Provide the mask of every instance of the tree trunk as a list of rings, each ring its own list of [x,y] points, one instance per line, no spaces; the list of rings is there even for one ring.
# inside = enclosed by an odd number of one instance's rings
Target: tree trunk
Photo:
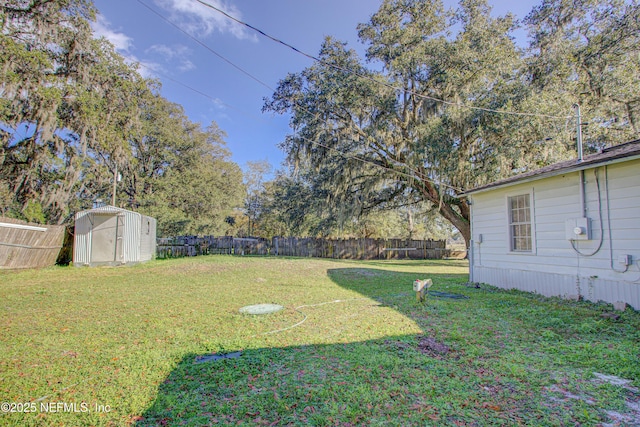
[[[414,226],[413,215],[410,207],[407,208],[408,229],[408,236],[409,240],[413,240]]]
[[[468,250],[470,246],[471,236],[470,217],[464,217],[457,213],[452,209],[450,205],[442,204],[439,209],[440,214],[452,224],[461,234],[465,241],[465,246]]]
[[[458,204],[459,212],[454,209],[452,204],[444,202],[439,196],[437,189],[429,182],[423,182],[424,186],[420,188],[420,190],[426,200],[428,200],[435,204],[438,208],[438,212],[455,227],[461,234],[465,241],[465,247],[468,249],[470,245],[471,236],[470,217],[470,211],[469,206],[466,200],[460,200]]]

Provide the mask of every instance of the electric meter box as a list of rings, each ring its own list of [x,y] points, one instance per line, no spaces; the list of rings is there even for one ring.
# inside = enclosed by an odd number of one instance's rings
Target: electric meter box
[[[578,241],[583,240],[591,240],[591,219],[586,217],[578,218],[567,219],[565,224],[566,240],[574,240]]]

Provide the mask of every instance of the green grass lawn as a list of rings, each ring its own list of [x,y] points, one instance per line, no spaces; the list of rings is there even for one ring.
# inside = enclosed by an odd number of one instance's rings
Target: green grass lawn
[[[0,425],[134,425],[138,426],[173,425],[449,425],[453,426],[518,425],[584,426],[605,423],[636,425],[638,415],[629,407],[640,401],[640,314],[627,309],[618,319],[602,317],[612,306],[545,298],[519,292],[465,286],[468,268],[465,261],[392,261],[376,262],[213,256],[160,261],[124,268],[55,268],[37,271],[0,272],[0,402],[9,402],[11,412],[0,413]],[[426,304],[417,304],[411,283],[417,278],[433,278],[432,290],[465,295],[467,299],[428,297]],[[286,308],[277,313],[257,317],[239,313],[241,306],[274,302]],[[202,356],[243,351],[240,357],[195,364]],[[620,387],[599,379],[599,373],[633,381]]]

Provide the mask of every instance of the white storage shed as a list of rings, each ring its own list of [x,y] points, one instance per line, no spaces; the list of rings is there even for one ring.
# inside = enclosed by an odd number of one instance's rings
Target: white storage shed
[[[73,261],[74,266],[119,265],[137,263],[150,260],[154,257],[156,248],[156,222],[154,218],[124,209],[111,206],[105,206],[76,213]]]

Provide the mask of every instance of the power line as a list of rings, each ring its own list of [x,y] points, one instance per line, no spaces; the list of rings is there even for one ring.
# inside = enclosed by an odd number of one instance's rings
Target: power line
[[[347,159],[351,159],[366,163],[409,178],[414,179],[419,177],[400,171],[396,170],[363,158],[345,153],[335,148],[323,144],[300,135],[297,135],[298,138],[315,145],[336,153],[342,157]],[[220,101],[220,100],[169,76],[163,73],[161,73],[139,62],[139,65],[151,71],[156,73],[169,80],[189,90],[215,102],[220,102],[224,105],[234,109],[244,114],[254,120],[259,120],[249,114],[231,105]],[[439,185],[453,189],[453,190],[462,192],[464,190],[441,182],[437,182],[428,178],[423,177],[421,179],[427,180]],[[405,165],[412,172],[416,173],[418,172]]]
[[[247,111],[241,109],[230,104],[226,103],[218,98],[214,97],[191,86],[155,69],[140,62],[137,62],[138,65],[176,84],[185,88],[210,100],[217,104],[221,104],[229,108],[233,109],[250,118],[257,121],[257,120],[264,121],[263,119],[259,119],[252,115]]]
[[[185,30],[178,26],[141,0],[136,0],[141,4],[164,21],[176,29],[184,34],[192,40],[216,56],[236,69],[261,85],[272,91],[275,90],[267,84],[239,66],[232,62],[222,55],[189,33]]]
[[[293,46],[279,39],[274,37],[259,29],[243,21],[236,18],[224,11],[208,3],[201,0],[195,0],[205,6],[212,9],[237,23],[242,25],[262,35],[267,38],[288,48],[308,58],[318,62],[322,62],[319,58],[300,50]]]
[[[326,62],[315,56],[305,52],[282,40],[270,35],[254,26],[234,17],[226,12],[202,0],[195,0],[199,3],[221,14],[237,23],[257,32],[267,38],[292,50],[295,52],[321,64],[349,74],[353,74],[393,90],[401,92],[407,92],[419,98],[426,99],[447,105],[487,112],[499,114],[560,119],[565,119],[569,116],[557,116],[544,114],[508,111],[479,107],[448,101],[431,96],[418,93],[413,90],[409,90],[392,85],[392,84],[379,81],[371,77],[350,69]]]
[[[298,137],[310,143],[332,151],[345,158],[359,161],[363,163],[369,164],[405,177],[422,180],[440,186],[452,189],[452,190],[461,192],[464,190],[459,188],[425,176],[408,165],[396,160],[402,166],[414,174],[414,175],[385,166],[370,160],[364,159],[355,155],[351,155],[329,146],[323,144],[317,141],[311,140],[303,136],[298,135]],[[149,6],[141,0],[136,0],[141,4],[163,20],[187,36],[192,40],[230,65],[234,68],[270,90],[275,91],[274,89],[247,71],[238,66],[228,59],[211,48],[206,44],[190,34],[180,27]],[[183,83],[179,82],[172,78],[168,77],[171,80],[197,93],[210,99],[214,98],[202,92]],[[306,107],[299,105],[297,106],[305,111],[310,112]],[[230,16],[225,13],[221,11],[226,16]],[[322,62],[318,59],[315,60]]]

